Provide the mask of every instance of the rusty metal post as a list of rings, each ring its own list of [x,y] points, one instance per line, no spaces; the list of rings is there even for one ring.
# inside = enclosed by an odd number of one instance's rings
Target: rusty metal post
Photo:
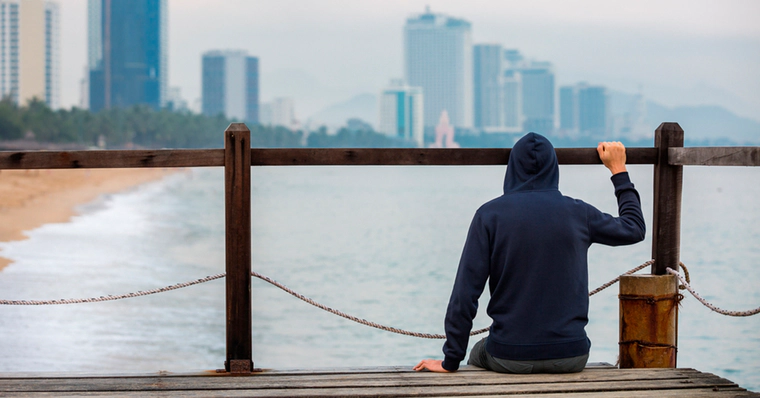
[[[244,123],[232,123],[225,131],[224,165],[225,169],[225,204],[226,252],[226,355],[225,370],[233,373],[249,373],[253,371],[252,348],[251,281],[251,233],[250,188],[251,166],[250,131]]]
[[[677,322],[678,302],[682,296],[678,293],[677,280],[674,275],[623,275],[620,280],[620,333],[619,354],[620,368],[675,368],[677,349]]]
[[[676,368],[677,354],[678,303],[682,297],[678,292],[678,286],[676,277],[667,273],[667,268],[678,270],[680,251],[680,226],[683,166],[671,166],[668,161],[668,149],[672,147],[683,147],[684,139],[683,129],[676,123],[662,123],[655,131],[655,146],[658,150],[658,158],[654,168],[654,208],[652,232],[652,257],[655,261],[652,267],[652,275],[644,276],[622,276],[620,280],[620,333],[619,348],[621,368]]]

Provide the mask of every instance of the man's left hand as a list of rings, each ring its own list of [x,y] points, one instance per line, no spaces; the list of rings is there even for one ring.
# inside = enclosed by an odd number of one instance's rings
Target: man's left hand
[[[426,369],[433,372],[446,373],[450,372],[442,367],[442,360],[427,359],[422,361],[412,368],[416,371],[421,371]]]

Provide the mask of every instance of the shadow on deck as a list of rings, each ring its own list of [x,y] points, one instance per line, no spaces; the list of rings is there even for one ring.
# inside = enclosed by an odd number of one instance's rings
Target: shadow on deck
[[[488,397],[508,395],[520,396],[565,397],[760,397],[760,394],[748,391],[729,380],[692,369],[620,369],[600,364],[590,364],[585,371],[575,374],[507,375],[495,373],[468,366],[453,374],[439,374],[411,371],[409,367],[360,368],[356,369],[266,370],[250,375],[237,376],[224,373],[206,372],[177,374],[169,373],[117,375],[51,374],[30,373],[0,374],[0,396],[9,397],[38,396],[69,397],[73,396],[188,397],[436,397],[469,396]]]

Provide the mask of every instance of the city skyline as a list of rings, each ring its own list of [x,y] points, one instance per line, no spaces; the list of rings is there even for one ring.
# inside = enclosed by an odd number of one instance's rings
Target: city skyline
[[[519,48],[527,58],[551,61],[556,66],[558,86],[584,81],[631,93],[642,92],[647,97],[666,105],[717,104],[739,115],[760,119],[754,110],[760,107],[760,80],[754,70],[759,61],[760,28],[753,23],[760,11],[760,5],[754,2],[736,1],[705,5],[679,1],[641,2],[623,7],[614,7],[598,1],[578,2],[572,7],[563,3],[544,2],[528,5],[512,4],[508,7],[498,2],[477,2],[466,5],[446,1],[430,2],[431,10],[467,19],[473,26],[473,43],[496,42],[507,48]],[[371,2],[325,1],[318,6],[301,1],[269,2],[226,1],[216,5],[204,0],[169,1],[169,85],[179,87],[191,105],[200,98],[200,54],[212,48],[242,48],[261,59],[261,100],[284,96],[294,97],[299,117],[307,117],[326,107],[361,93],[375,93],[391,78],[403,76],[403,23],[409,16],[423,12],[426,2],[389,2],[382,7]],[[63,27],[62,106],[67,107],[78,103],[78,85],[86,59],[85,29],[77,25],[86,15],[86,1],[67,0],[61,10]]]

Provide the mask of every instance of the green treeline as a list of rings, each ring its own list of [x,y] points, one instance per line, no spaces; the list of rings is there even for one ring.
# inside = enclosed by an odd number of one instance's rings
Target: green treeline
[[[8,99],[3,99],[0,103],[0,141],[32,139],[38,142],[56,144],[74,144],[85,148],[97,146],[102,139],[108,148],[223,148],[223,133],[227,126],[234,121],[221,115],[213,117],[193,113],[164,110],[156,111],[147,106],[138,106],[105,110],[95,113],[77,108],[53,111],[42,101],[33,100],[24,106],[18,106]],[[247,125],[251,131],[251,146],[256,147],[389,147],[403,147],[409,144],[370,130],[352,131],[344,127],[335,134],[327,134],[326,129],[322,128],[304,137],[304,132],[291,130],[277,126]]]

